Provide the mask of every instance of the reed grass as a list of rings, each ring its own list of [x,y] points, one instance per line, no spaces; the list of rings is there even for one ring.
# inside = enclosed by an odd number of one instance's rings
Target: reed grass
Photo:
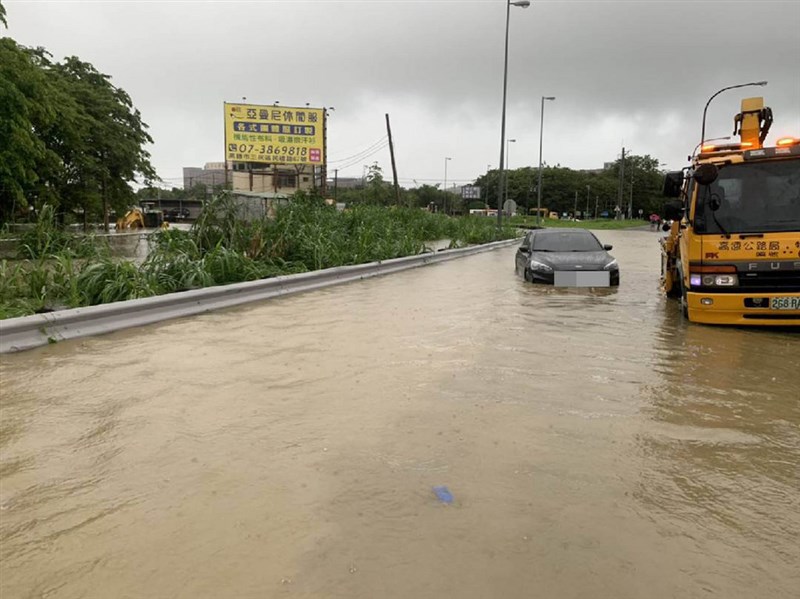
[[[241,204],[225,192],[208,200],[190,231],[169,229],[149,235],[149,255],[141,265],[113,258],[106,242],[91,237],[67,235],[55,225],[52,210],[42,210],[37,224],[20,242],[20,261],[0,261],[0,319],[66,307],[86,306],[340,266],[351,265],[418,254],[427,251],[431,242],[449,238],[451,248],[515,237],[517,230],[509,226],[499,230],[493,220],[479,217],[452,218],[415,209],[360,206],[341,212],[323,202],[320,197],[298,192],[290,202],[278,207],[274,218],[248,218]]]

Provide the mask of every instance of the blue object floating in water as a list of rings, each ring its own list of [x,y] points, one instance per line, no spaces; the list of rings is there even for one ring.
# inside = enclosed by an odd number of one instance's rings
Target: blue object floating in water
[[[443,503],[450,504],[454,501],[454,497],[446,486],[434,486],[433,490],[439,500]]]

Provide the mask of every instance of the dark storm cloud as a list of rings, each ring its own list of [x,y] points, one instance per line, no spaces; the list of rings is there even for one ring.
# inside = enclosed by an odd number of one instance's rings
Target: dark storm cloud
[[[469,180],[498,162],[505,6],[503,0],[422,1],[150,2],[8,2],[9,34],[23,44],[45,46],[58,57],[74,54],[93,63],[129,92],[151,126],[154,162],[164,178],[180,178],[180,166],[220,159],[222,128],[221,103],[247,97],[249,102],[336,106],[330,126],[330,158],[345,158],[384,135],[383,113],[390,112],[395,127],[401,176],[408,181],[440,178],[443,156],[452,156],[451,178]],[[776,113],[775,130],[800,135],[800,2],[646,1],[610,2],[535,1],[529,9],[513,8],[511,12],[508,135],[519,140],[510,150],[512,167],[537,161],[540,96],[557,95],[557,102],[547,103],[545,161],[580,168],[597,167],[616,156],[623,143],[639,154],[648,153],[677,168],[699,138],[703,104],[716,89],[736,83],[766,79],[770,86],[721,95],[709,109],[709,136],[730,134],[741,97],[763,94]],[[385,152],[364,160],[387,164]],[[350,174],[360,174],[362,164],[354,164]]]

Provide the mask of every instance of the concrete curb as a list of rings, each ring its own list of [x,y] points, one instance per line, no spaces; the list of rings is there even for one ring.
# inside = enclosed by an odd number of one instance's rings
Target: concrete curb
[[[340,267],[255,281],[206,288],[139,299],[0,320],[0,354],[27,350],[60,341],[108,333],[115,331],[193,315],[290,294],[313,290],[476,254],[519,243],[519,238],[480,245],[351,266]]]

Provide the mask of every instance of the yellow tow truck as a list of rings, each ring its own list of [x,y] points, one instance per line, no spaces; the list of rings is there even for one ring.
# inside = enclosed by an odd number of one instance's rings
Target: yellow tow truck
[[[773,120],[772,112],[760,97],[744,99],[734,121],[734,134],[739,136],[740,142],[717,145],[703,145],[685,170],[666,174],[664,194],[674,199],[665,204],[664,217],[672,222],[667,236],[661,240],[662,253],[661,284],[666,295],[679,299],[682,314],[692,322],[725,325],[800,326],[800,138],[782,137],[771,146],[763,145]]]

